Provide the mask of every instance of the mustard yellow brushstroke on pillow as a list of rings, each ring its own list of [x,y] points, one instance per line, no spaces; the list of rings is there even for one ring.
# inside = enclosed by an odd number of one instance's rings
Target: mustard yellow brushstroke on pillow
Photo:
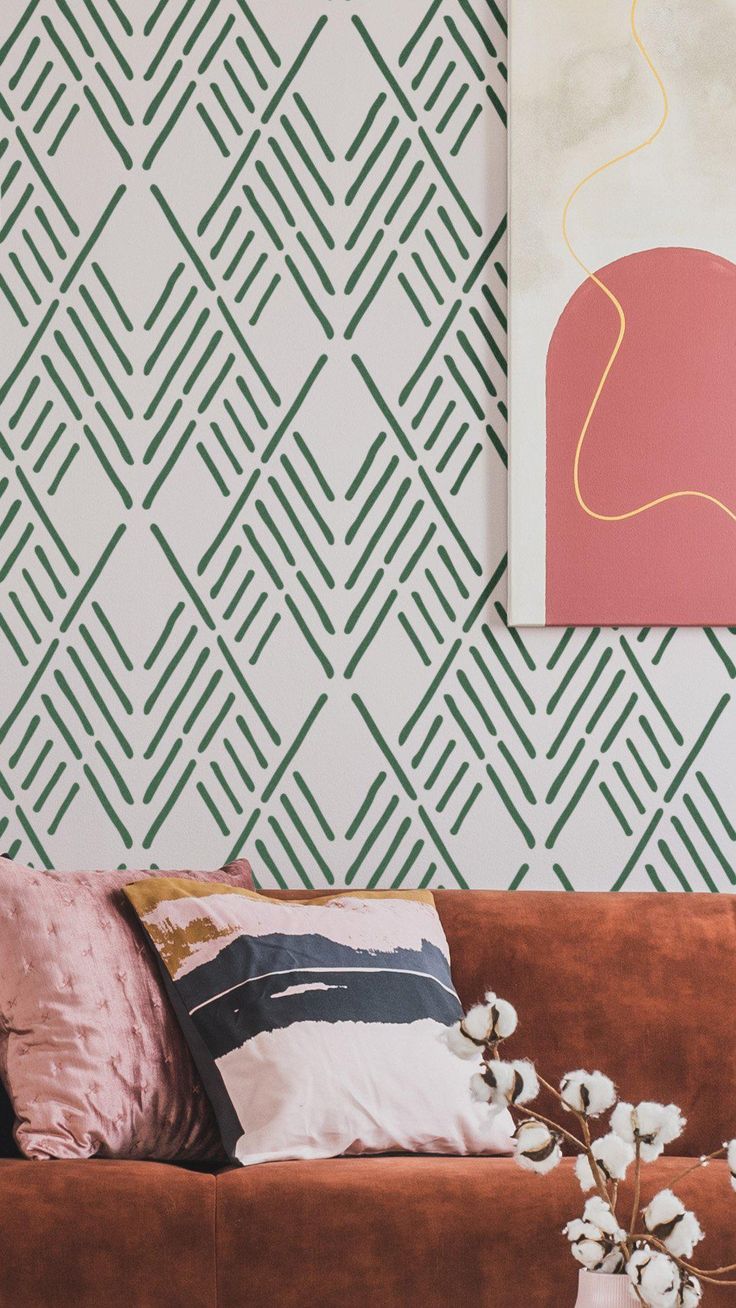
[[[196,945],[235,934],[237,927],[217,928],[213,921],[206,917],[200,917],[184,926],[178,925],[167,919],[163,924],[147,923],[147,929],[151,939],[171,975],[175,976],[181,965],[194,951]]]

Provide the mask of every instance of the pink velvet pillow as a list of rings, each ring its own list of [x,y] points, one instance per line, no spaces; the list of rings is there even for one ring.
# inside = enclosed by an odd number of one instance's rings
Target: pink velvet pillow
[[[30,1158],[112,1157],[203,1160],[221,1155],[218,1130],[186,1044],[161,985],[155,961],[121,888],[134,880],[163,875],[155,871],[56,872],[31,870],[0,857],[0,1074],[8,1089],[17,1119],[16,1138],[21,1151]],[[181,871],[171,875],[246,888],[253,887],[250,865],[243,859],[214,872]]]

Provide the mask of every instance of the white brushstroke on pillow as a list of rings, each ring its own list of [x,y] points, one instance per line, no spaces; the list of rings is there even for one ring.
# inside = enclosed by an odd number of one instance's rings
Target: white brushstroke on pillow
[[[322,965],[314,968],[298,966],[292,969],[274,971],[247,977],[224,990],[216,993],[189,1010],[191,1016],[228,995],[253,983],[276,976],[310,972],[335,974],[340,973],[379,973],[393,975],[408,975],[421,977],[437,985],[447,993],[454,997],[456,993],[453,987],[442,982],[430,973],[421,970],[384,967],[354,967],[350,966],[336,967]]]
[[[432,943],[447,955],[448,945],[434,905],[392,897],[385,900],[345,896],[321,905],[291,904],[287,901],[271,901],[232,894],[222,895],[214,894],[198,898],[194,896],[162,901],[142,917],[144,925],[162,930],[169,928],[187,928],[193,922],[205,918],[212,922],[214,928],[229,933],[215,939],[191,943],[191,951],[173,975],[177,979],[214,958],[239,934],[255,937],[270,935],[320,935],[333,942],[357,949],[385,952],[401,949],[420,950],[424,942]]]
[[[292,985],[281,991],[272,993],[271,1000],[290,997],[315,991],[347,990],[347,985],[331,985],[320,982],[314,982],[297,985]]]
[[[244,1132],[234,1152],[241,1165],[285,1159],[328,1157],[348,1153],[399,1151],[446,1154],[509,1154],[513,1124],[507,1111],[491,1119],[486,1106],[473,1103],[469,1091],[470,1066],[452,1055],[441,1038],[445,1028],[431,1018],[407,1024],[304,1021],[279,1030],[262,1032],[216,1062]]]

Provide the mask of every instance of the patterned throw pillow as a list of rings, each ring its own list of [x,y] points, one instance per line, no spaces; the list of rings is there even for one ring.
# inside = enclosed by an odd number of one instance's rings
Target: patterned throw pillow
[[[158,954],[164,979],[211,1100],[228,1156],[243,1164],[281,1159],[327,1157],[347,1153],[399,1151],[460,1154],[508,1152],[512,1125],[507,1114],[490,1122],[469,1097],[469,1067],[450,1052],[442,1035],[463,1013],[451,979],[448,946],[430,893],[349,891],[306,900],[274,900],[262,894],[165,878],[136,883],[125,890]]]
[[[158,969],[122,890],[127,881],[161,875],[144,871],[70,872],[34,871],[0,857],[0,1078],[7,1086],[17,1120],[16,1138],[22,1152],[32,1158],[81,1158],[91,1156],[202,1160],[222,1156],[216,1125],[185,1041],[161,986]],[[221,882],[219,889],[253,885],[250,867],[244,859],[211,873],[182,871],[180,884]]]

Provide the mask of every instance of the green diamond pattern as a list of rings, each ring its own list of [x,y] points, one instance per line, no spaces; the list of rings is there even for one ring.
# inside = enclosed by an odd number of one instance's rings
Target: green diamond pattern
[[[464,886],[728,891],[736,884],[735,630],[510,630],[506,623],[506,19],[494,0],[58,0],[5,0],[0,25],[0,843],[14,856],[42,865],[211,865],[244,851],[252,856],[261,885]]]

